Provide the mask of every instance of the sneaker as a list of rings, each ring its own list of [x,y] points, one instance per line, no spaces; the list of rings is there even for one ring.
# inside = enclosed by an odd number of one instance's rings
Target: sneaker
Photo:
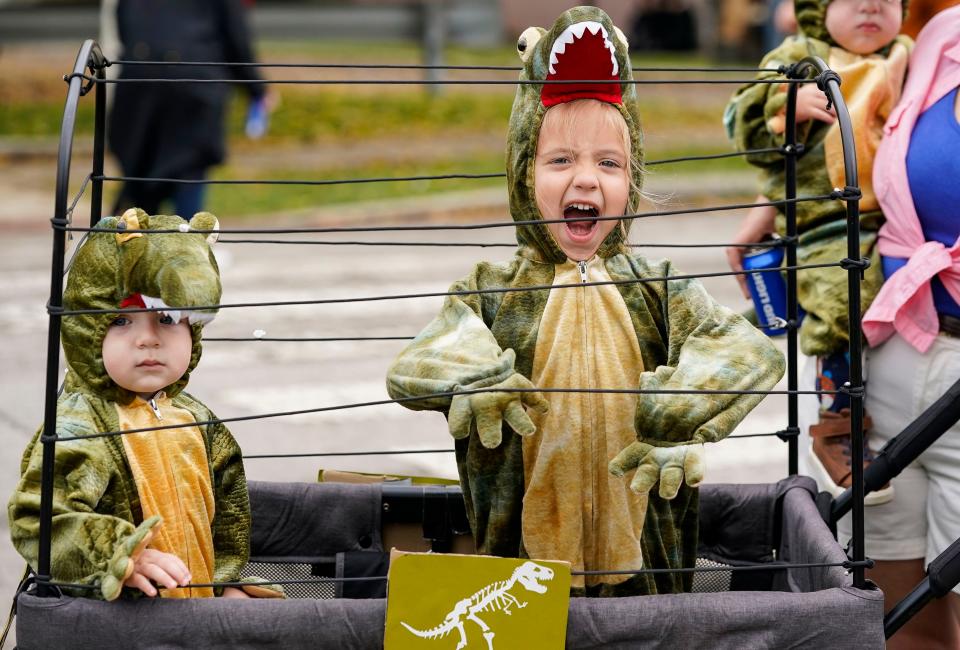
[[[820,412],[820,421],[808,429],[812,439],[811,472],[821,488],[836,497],[852,486],[851,445],[850,441],[851,423],[850,410],[845,408],[838,412],[826,411]],[[865,495],[864,505],[877,505],[888,502],[893,498],[894,488],[888,483],[882,488]],[[861,459],[865,470],[870,465],[875,456],[867,444],[867,431],[872,425],[871,417],[864,415],[864,442]]]

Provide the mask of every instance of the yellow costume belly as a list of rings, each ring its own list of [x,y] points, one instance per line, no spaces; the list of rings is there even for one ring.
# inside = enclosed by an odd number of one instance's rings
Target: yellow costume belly
[[[643,566],[640,541],[648,500],[629,491],[628,480],[612,476],[607,469],[608,461],[636,439],[634,421],[637,398],[635,394],[587,393],[547,393],[551,411],[544,415],[531,412],[538,434],[523,439],[523,458],[526,489],[523,500],[522,529],[524,547],[531,558],[570,560],[574,570],[625,569]],[[639,345],[627,307],[615,285],[552,290],[540,324],[531,379],[534,385],[546,388],[598,388],[637,389],[643,366]],[[554,284],[611,281],[601,259],[595,258],[580,267],[569,261],[556,267]],[[573,587],[620,583],[631,576],[574,576]]]
[[[204,439],[198,427],[190,426],[121,436],[130,467],[135,480],[144,518],[159,514],[163,518],[149,547],[179,557],[189,569],[193,583],[203,584],[212,582],[214,570],[214,551],[211,526],[215,512],[214,496]],[[153,401],[163,419],[158,418],[151,405],[139,398],[127,407],[117,406],[120,428],[124,430],[196,422],[190,412],[172,405],[169,399],[160,394]],[[161,590],[162,597],[184,598],[213,597],[212,587]]]
[[[864,57],[836,47],[830,49],[829,67],[840,75],[842,80],[841,90],[851,118],[857,159],[858,179],[862,194],[860,205],[861,213],[879,208],[872,186],[872,170],[876,151],[882,137],[884,123],[900,97],[910,52],[903,43],[894,43],[887,58],[876,56]],[[842,187],[846,184],[841,136],[837,122],[827,132],[824,144],[825,158],[830,182],[833,187]]]

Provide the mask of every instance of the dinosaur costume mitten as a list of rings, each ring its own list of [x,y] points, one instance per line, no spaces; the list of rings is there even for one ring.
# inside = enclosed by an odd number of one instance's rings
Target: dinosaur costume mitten
[[[824,25],[828,0],[794,0],[800,32],[766,55],[759,66],[768,70],[791,65],[808,56],[818,56],[841,77],[841,91],[850,114],[854,134],[860,191],[861,254],[873,262],[864,275],[860,304],[864,311],[874,299],[883,279],[875,244],[882,217],[872,186],[872,165],[884,124],[900,96],[912,41],[901,35],[879,51],[868,55],[856,55],[837,46]],[[806,313],[800,329],[800,343],[804,354],[821,356],[845,350],[848,342],[847,271],[837,267],[804,270],[798,273],[798,298]],[[739,89],[726,108],[724,119],[727,131],[738,151],[782,147],[785,139],[786,85],[755,82]],[[804,148],[797,161],[797,197],[822,196],[846,185],[839,125],[812,120],[797,124],[797,138]],[[795,204],[799,237],[798,264],[805,265],[836,262],[846,257],[846,204],[840,200],[802,202]],[[779,152],[749,154],[746,159],[761,170],[761,192],[771,200],[783,200],[785,191],[784,158]],[[758,79],[777,78],[778,72],[760,72]],[[778,217],[777,229],[783,236],[785,227],[782,214]]]
[[[147,547],[176,555],[188,566],[194,584],[236,580],[249,555],[249,505],[240,449],[230,433],[202,403],[182,391],[201,354],[201,325],[213,317],[221,295],[219,273],[209,244],[216,236],[191,230],[216,230],[218,220],[210,213],[200,213],[189,223],[176,216],[147,216],[142,210],[130,209],[120,218],[103,218],[78,249],[63,298],[66,310],[109,310],[105,312],[65,316],[62,325],[62,343],[68,367],[64,388],[57,404],[57,435],[72,439],[56,443],[53,507],[51,573],[54,581],[91,585],[93,589],[66,590],[75,595],[113,600],[118,597],[139,553]],[[102,343],[122,304],[129,304],[132,296],[135,304],[161,308],[177,322],[183,309],[191,327],[192,353],[186,374],[147,401],[114,383],[103,366]],[[41,428],[27,447],[21,463],[21,478],[8,507],[11,534],[15,547],[33,567],[37,566],[42,455]],[[163,423],[189,426],[119,436],[89,437],[105,432],[152,427]],[[161,591],[162,596],[197,597],[214,595],[212,588],[200,587]]]
[[[696,280],[676,279],[670,262],[651,262],[629,253],[625,245],[630,222],[626,219],[611,231],[590,261],[569,261],[543,223],[517,225],[518,250],[508,263],[480,263],[450,291],[492,291],[447,298],[439,315],[401,352],[388,371],[387,392],[411,409],[445,411],[455,440],[458,469],[472,531],[480,554],[566,560],[576,569],[674,568],[694,565],[697,538],[699,444],[723,439],[760,400],[759,395],[635,393],[536,392],[535,388],[678,389],[769,389],[783,373],[783,360],[768,339],[739,316],[715,303]],[[519,84],[513,106],[507,144],[507,169],[511,214],[516,221],[542,221],[534,193],[534,163],[542,118],[552,104],[588,98],[614,105],[628,127],[634,162],[643,160],[636,92],[625,39],[602,10],[580,6],[562,14],[550,30],[529,27],[517,42],[523,62],[521,80],[613,80],[621,83],[567,84]],[[676,592],[690,588],[690,574],[575,576],[575,592],[604,595]],[[651,491],[652,482],[616,477],[637,467],[661,482],[659,494]],[[642,167],[635,163],[629,206],[638,206]],[[583,287],[523,290],[535,286],[578,285]],[[485,389],[452,398],[439,393]],[[502,386],[519,392],[490,391]]]

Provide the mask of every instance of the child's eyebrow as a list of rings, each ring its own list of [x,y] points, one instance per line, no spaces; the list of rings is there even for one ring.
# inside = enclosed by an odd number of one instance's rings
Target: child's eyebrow
[[[626,158],[626,153],[621,149],[604,149],[595,151],[594,154],[599,157],[617,157]]]
[[[539,156],[552,156],[560,154],[571,154],[574,150],[570,147],[566,146],[557,146],[542,151],[538,151],[537,154]]]

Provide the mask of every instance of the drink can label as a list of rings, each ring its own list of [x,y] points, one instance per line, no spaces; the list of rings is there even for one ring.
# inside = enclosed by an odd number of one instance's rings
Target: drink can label
[[[782,247],[773,247],[746,254],[743,259],[743,269],[751,272],[745,275],[761,329],[770,336],[778,336],[786,333],[785,322],[787,318],[787,300],[786,281],[780,269],[785,254]]]

